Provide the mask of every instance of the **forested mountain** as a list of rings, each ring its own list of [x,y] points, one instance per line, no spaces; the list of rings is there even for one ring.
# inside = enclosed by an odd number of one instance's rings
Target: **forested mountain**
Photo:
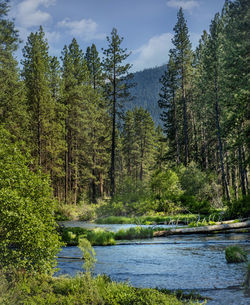
[[[160,110],[158,106],[158,102],[161,85],[159,81],[161,77],[164,73],[166,69],[166,65],[162,65],[162,66],[146,69],[142,71],[136,72],[135,71],[133,81],[136,85],[130,89],[131,94],[134,98],[133,101],[129,102],[125,105],[126,109],[131,109],[136,106],[138,107],[142,107],[150,113],[156,125],[162,124],[160,117]]]

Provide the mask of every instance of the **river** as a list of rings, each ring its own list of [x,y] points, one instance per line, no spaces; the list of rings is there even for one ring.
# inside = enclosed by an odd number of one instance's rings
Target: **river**
[[[241,288],[246,272],[246,263],[234,264],[227,264],[225,258],[225,248],[230,245],[241,245],[250,255],[250,242],[248,233],[229,234],[173,236],[143,240],[136,240],[122,243],[115,246],[102,247],[98,246],[95,247],[97,261],[94,274],[106,274],[110,276],[112,280],[119,281],[127,281],[137,287],[152,287],[165,288],[173,290],[180,289],[186,291],[194,291],[212,299],[207,302],[208,305],[246,305],[250,304],[250,293]],[[68,274],[73,276],[78,272],[82,271],[83,260],[77,259],[61,259],[58,259],[58,266],[60,269],[57,274]],[[76,247],[66,247],[60,252],[60,257],[81,257],[81,251]],[[113,231],[116,231],[121,228],[127,228],[132,225],[98,225]],[[63,225],[70,226],[74,226],[91,227],[96,225],[76,222],[68,222]]]

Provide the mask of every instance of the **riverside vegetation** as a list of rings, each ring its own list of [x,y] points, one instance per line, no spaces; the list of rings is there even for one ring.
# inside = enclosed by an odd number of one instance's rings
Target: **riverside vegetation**
[[[216,14],[211,23],[209,33],[204,31],[197,49],[192,50],[186,21],[181,7],[178,13],[168,63],[160,82],[161,92],[159,97],[162,125],[157,127],[146,109],[135,107],[122,113],[124,101],[131,101],[131,90],[135,86],[128,61],[129,54],[122,46],[123,39],[115,28],[111,32],[101,59],[94,43],[83,52],[75,37],[62,51],[61,61],[49,55],[49,46],[42,27],[29,35],[23,50],[23,58],[19,64],[14,55],[20,43],[14,22],[8,18],[9,0],[0,0],[0,234],[0,303],[8,304],[182,304],[181,300],[156,290],[134,288],[126,284],[112,282],[104,276],[92,277],[90,273],[72,278],[55,278],[51,275],[56,264],[56,256],[63,244],[58,233],[57,219],[76,217],[86,220],[115,216],[124,221],[129,221],[124,216],[139,222],[164,222],[169,220],[169,214],[179,218],[178,214],[191,214],[205,215],[208,221],[215,220],[211,214],[219,215],[217,220],[250,216],[249,173],[249,45],[249,0],[226,1],[221,14]],[[97,231],[74,231],[63,233],[70,242],[77,242],[81,233],[95,244],[101,242],[114,243],[115,239],[144,237],[152,234],[151,230],[137,229],[115,233]]]

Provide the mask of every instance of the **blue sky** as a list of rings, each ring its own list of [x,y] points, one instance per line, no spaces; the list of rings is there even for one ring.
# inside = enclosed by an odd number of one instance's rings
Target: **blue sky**
[[[110,33],[113,27],[117,28],[118,32],[124,39],[122,46],[132,52],[129,58],[129,62],[133,64],[133,71],[137,71],[152,67],[161,65],[167,62],[168,58],[168,52],[171,47],[171,39],[173,36],[173,28],[176,23],[176,17],[179,7],[182,6],[188,26],[190,35],[190,40],[195,48],[203,30],[208,30],[210,22],[216,12],[221,12],[225,0],[11,0],[11,7],[10,16],[15,19],[16,26],[19,31],[21,39],[25,42],[30,32],[35,31],[42,25],[45,31],[50,47],[50,55],[60,56],[62,50],[64,45],[68,45],[74,36],[84,52],[87,46],[95,43],[101,56],[101,48],[107,48],[106,38]],[[19,59],[20,57],[22,45],[17,55]]]

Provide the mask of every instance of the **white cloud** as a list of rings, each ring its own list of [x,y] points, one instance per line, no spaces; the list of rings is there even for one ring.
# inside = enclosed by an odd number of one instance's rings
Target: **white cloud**
[[[45,37],[47,38],[49,45],[55,44],[56,43],[60,41],[61,35],[59,32],[52,31],[54,32],[45,31]]]
[[[30,27],[42,25],[46,23],[52,19],[51,15],[45,11],[44,11],[39,8],[43,7],[47,8],[52,5],[56,4],[56,0],[25,0],[20,3],[19,3],[15,9],[14,14],[17,21],[18,25],[19,26],[23,28],[30,28]]]
[[[133,64],[133,70],[136,71],[143,70],[143,69],[161,65],[164,63],[168,62],[168,56],[169,50],[172,46],[172,44],[171,40],[173,36],[171,33],[163,33],[163,34],[156,36],[152,37],[147,43],[136,50],[132,53],[138,57],[132,62]]]
[[[97,31],[98,26],[96,22],[91,19],[82,19],[79,21],[72,21],[68,18],[66,18],[58,23],[58,26],[61,27],[68,29],[69,33],[73,36],[78,37],[86,41],[88,41],[94,39],[104,39],[107,35],[99,33]]]
[[[184,11],[185,10],[191,10],[191,9],[199,6],[199,4],[197,0],[170,0],[168,1],[167,2],[167,6],[174,8],[178,8],[182,7]]]

